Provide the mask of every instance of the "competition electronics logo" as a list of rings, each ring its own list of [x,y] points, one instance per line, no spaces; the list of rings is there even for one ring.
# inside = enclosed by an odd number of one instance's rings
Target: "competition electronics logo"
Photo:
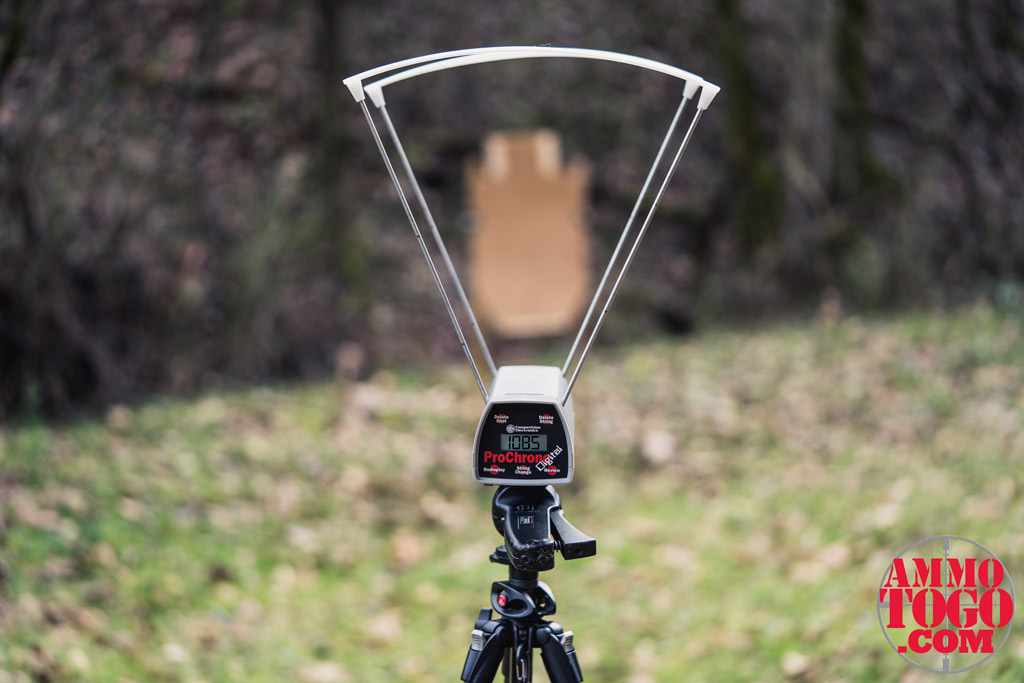
[[[935,536],[918,542],[905,549],[891,562],[880,582],[877,605],[879,621],[888,642],[903,659],[924,670],[939,673],[958,673],[978,666],[993,657],[1009,636],[1015,606],[1012,582],[1002,562],[986,548],[975,541],[955,536]]]

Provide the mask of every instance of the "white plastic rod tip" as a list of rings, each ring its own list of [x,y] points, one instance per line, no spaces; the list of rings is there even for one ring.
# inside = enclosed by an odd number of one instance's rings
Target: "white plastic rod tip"
[[[364,89],[369,96],[374,105],[378,108],[382,107],[385,103],[382,86],[377,83],[368,84]]]
[[[344,79],[343,82],[346,85],[356,102],[360,102],[364,100],[365,96],[362,85],[362,80],[358,74]]]
[[[688,100],[692,98],[702,83],[702,81],[695,79],[686,80],[686,84],[684,90],[684,97]]]
[[[701,110],[706,110],[720,90],[720,86],[705,82],[702,89],[698,104],[698,108]]]

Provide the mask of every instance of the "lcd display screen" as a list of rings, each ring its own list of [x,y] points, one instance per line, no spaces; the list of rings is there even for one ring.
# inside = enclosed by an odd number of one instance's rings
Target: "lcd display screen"
[[[500,450],[505,451],[536,452],[542,452],[547,450],[547,434],[500,434]]]

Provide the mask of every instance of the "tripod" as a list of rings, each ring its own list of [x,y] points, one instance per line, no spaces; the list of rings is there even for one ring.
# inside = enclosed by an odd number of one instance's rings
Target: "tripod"
[[[488,683],[493,681],[500,663],[506,683],[532,683],[532,650],[539,647],[545,669],[552,683],[581,683],[583,679],[573,644],[573,633],[564,631],[560,624],[541,618],[556,613],[556,604],[550,588],[538,578],[538,572],[553,569],[556,548],[568,560],[596,555],[596,540],[581,533],[564,518],[559,497],[553,487],[520,487],[502,486],[496,491],[492,504],[492,520],[506,542],[488,558],[493,562],[509,566],[509,580],[493,582],[491,590],[491,608],[482,609],[475,624],[461,680],[470,683]],[[492,608],[501,618],[493,619]]]

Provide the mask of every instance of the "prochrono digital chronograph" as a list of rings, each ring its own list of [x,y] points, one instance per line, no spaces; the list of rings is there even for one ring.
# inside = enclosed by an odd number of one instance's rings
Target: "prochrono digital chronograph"
[[[540,486],[571,482],[573,470],[573,406],[571,396],[563,407],[561,400],[565,393],[566,381],[559,368],[552,366],[501,366],[496,376],[476,432],[473,456],[473,471],[476,481],[487,484]]]
[[[553,569],[556,550],[567,560],[595,555],[597,541],[575,529],[564,517],[560,498],[553,485],[571,482],[574,469],[574,422],[571,392],[619,288],[701,116],[720,89],[690,72],[645,58],[599,50],[537,46],[508,46],[465,49],[415,57],[361,72],[343,81],[361,108],[468,361],[485,404],[474,438],[472,465],[475,481],[497,486],[491,507],[492,521],[505,542],[490,556],[491,561],[509,566],[509,580],[492,583],[490,608],[482,609],[474,625],[461,679],[468,683],[489,683],[501,668],[505,682],[528,683],[532,682],[532,651],[538,648],[551,683],[579,683],[583,681],[571,631],[543,618],[556,612],[555,598],[537,572]],[[511,365],[497,368],[387,109],[383,88],[418,76],[476,64],[534,58],[570,58],[631,65],[671,77],[674,85],[682,84],[682,97],[563,366]],[[376,107],[404,172],[404,180],[429,228],[431,237],[493,379],[488,388],[483,378],[394,164],[373,119],[367,99]],[[623,250],[630,232],[684,111],[700,90],[696,110],[673,155],[629,249]],[[395,73],[364,84],[369,79],[391,72]]]

